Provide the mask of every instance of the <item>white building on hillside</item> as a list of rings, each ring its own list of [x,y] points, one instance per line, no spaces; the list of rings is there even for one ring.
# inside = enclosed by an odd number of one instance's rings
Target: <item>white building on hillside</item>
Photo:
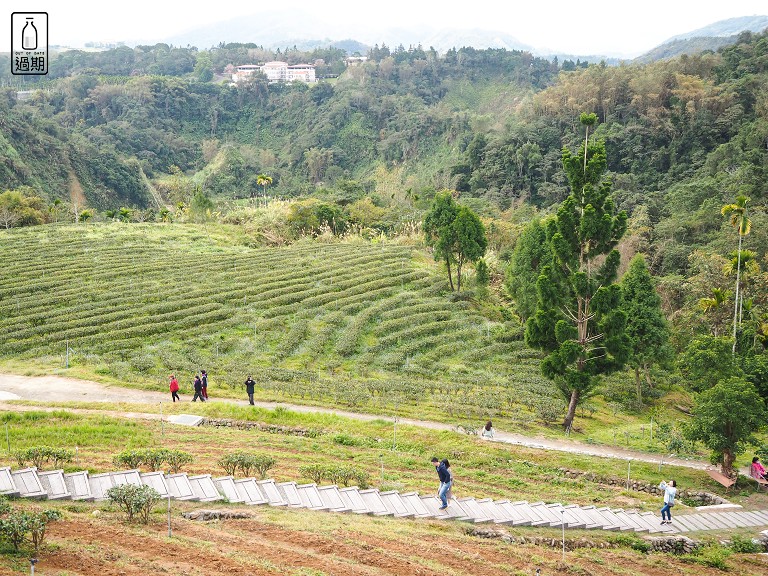
[[[253,65],[253,64],[237,66],[236,72],[232,74],[232,80],[236,83],[245,80],[257,72],[263,73],[267,78],[270,83],[299,81],[307,83],[312,83],[316,82],[315,69],[314,65],[306,64],[289,65],[285,62],[277,61],[268,62],[263,65]]]

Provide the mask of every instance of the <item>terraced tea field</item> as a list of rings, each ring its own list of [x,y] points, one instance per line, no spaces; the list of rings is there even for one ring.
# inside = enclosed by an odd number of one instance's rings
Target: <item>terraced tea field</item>
[[[222,385],[239,386],[250,372],[265,394],[383,410],[398,404],[425,404],[469,417],[513,411],[519,404],[531,406],[547,387],[538,373],[537,358],[508,327],[480,316],[469,302],[450,302],[446,281],[428,257],[415,248],[391,244],[306,242],[283,248],[250,248],[237,230],[218,226],[208,232],[190,225],[112,224],[82,226],[46,226],[0,232],[0,359],[62,366],[68,344],[70,365],[144,388],[165,389],[167,374],[176,372],[188,392],[191,373],[205,367],[220,390]]]

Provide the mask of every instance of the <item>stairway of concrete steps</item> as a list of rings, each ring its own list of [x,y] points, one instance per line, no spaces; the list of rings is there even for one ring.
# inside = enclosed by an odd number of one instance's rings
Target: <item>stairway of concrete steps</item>
[[[672,524],[661,525],[659,514],[603,507],[551,504],[536,502],[465,498],[452,499],[446,510],[439,510],[440,501],[433,495],[425,496],[415,492],[403,493],[353,487],[321,486],[250,478],[238,479],[228,476],[214,478],[209,475],[168,474],[133,470],[96,474],[85,471],[65,473],[61,470],[39,472],[34,468],[15,470],[0,467],[0,494],[25,498],[95,501],[105,500],[107,489],[120,484],[149,485],[165,498],[203,502],[225,501],[248,505],[263,505],[369,515],[446,520],[458,520],[475,523],[491,523],[511,526],[560,527],[565,523],[565,528],[656,533],[680,533],[707,530],[768,526],[768,511],[745,512],[738,506],[721,506],[674,516]]]

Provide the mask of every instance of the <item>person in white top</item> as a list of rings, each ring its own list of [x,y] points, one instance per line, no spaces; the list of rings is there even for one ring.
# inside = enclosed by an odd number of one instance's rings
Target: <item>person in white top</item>
[[[658,487],[664,491],[664,505],[661,510],[661,515],[662,519],[661,524],[671,524],[671,507],[673,507],[676,494],[676,484],[675,480],[670,480],[669,483],[662,481]]]
[[[484,438],[492,439],[494,436],[495,431],[494,430],[492,424],[493,423],[489,420],[485,425],[483,428],[481,435]]]

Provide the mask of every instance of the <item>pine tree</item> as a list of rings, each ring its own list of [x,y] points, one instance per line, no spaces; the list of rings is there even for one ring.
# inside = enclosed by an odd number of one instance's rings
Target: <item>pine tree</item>
[[[641,370],[647,383],[651,387],[650,368],[653,364],[669,360],[672,353],[669,344],[669,328],[661,309],[661,300],[656,290],[644,258],[641,254],[637,254],[632,260],[628,269],[621,282],[623,294],[624,308],[627,314],[627,325],[626,330],[631,349],[628,363],[634,368],[638,401],[642,402],[642,393]]]
[[[629,350],[626,332],[626,314],[621,305],[621,289],[615,282],[620,256],[615,247],[626,230],[626,212],[616,213],[611,196],[611,181],[603,178],[607,165],[604,142],[589,142],[589,127],[596,123],[595,114],[581,114],[581,121],[586,127],[585,142],[575,156],[566,148],[563,152],[563,164],[572,192],[559,208],[556,217],[547,222],[546,237],[553,256],[552,263],[544,265],[537,281],[538,300],[536,311],[526,324],[525,338],[528,345],[548,352],[541,365],[544,376],[553,381],[569,403],[563,425],[566,430],[571,428],[578,404],[592,393],[601,376],[622,368],[628,357]]]

